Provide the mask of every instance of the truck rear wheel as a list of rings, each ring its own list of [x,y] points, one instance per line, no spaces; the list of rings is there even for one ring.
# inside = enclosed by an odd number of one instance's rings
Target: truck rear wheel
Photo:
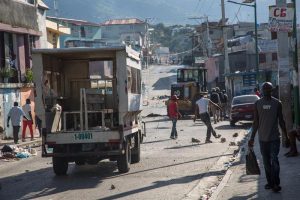
[[[140,133],[137,133],[135,137],[134,136],[135,144],[135,145],[133,149],[132,150],[132,154],[131,163],[136,163],[140,162],[140,140],[141,136],[140,138]]]
[[[117,164],[119,172],[122,173],[127,173],[130,169],[131,157],[131,153],[130,144],[127,140],[124,145],[125,149],[124,147],[125,153],[119,156],[117,160]]]
[[[60,157],[54,157],[52,158],[53,164],[53,169],[55,174],[59,176],[64,175],[66,175],[68,168],[68,162],[66,158]]]

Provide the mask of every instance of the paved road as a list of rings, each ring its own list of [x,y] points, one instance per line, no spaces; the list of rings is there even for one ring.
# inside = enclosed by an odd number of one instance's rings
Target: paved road
[[[191,138],[195,137],[204,142],[205,136],[204,126],[199,122],[194,123],[190,120],[179,121],[179,140],[170,140],[169,135],[171,123],[160,118],[149,118],[152,122],[148,122],[148,133],[142,148],[142,158],[141,162],[132,166],[130,172],[126,174],[119,174],[115,163],[106,161],[101,162],[97,165],[76,166],[72,163],[68,172],[68,176],[62,177],[57,177],[53,174],[51,160],[38,157],[29,158],[29,159],[0,166],[0,181],[2,184],[2,189],[0,192],[0,199],[100,199],[181,199],[195,187],[201,178],[217,161],[224,153],[228,152],[229,147],[228,143],[231,139],[234,131],[238,131],[240,127],[235,130],[228,129],[228,121],[218,125],[219,133],[226,137],[228,142],[222,143],[216,140],[211,144],[191,144]],[[117,187],[111,191],[111,184]]]
[[[54,199],[136,199],[182,199],[200,184],[205,176],[220,176],[225,172],[222,170],[212,170],[224,154],[230,156],[234,149],[229,146],[229,142],[233,140],[232,133],[239,132],[247,127],[239,125],[234,130],[229,126],[229,122],[223,122],[216,125],[217,132],[227,139],[227,142],[223,143],[213,138],[213,144],[204,144],[206,129],[200,121],[182,120],[178,121],[178,128],[179,138],[176,140],[169,139],[171,123],[163,116],[159,117],[145,118],[147,125],[147,136],[141,146],[142,154],[141,162],[137,164],[132,165],[129,173],[125,174],[119,174],[115,163],[106,160],[94,165],[76,166],[72,163],[69,167],[68,176],[56,177],[52,170],[52,161],[48,158],[35,157],[17,162],[0,165],[0,182],[2,185],[2,190],[0,190],[0,199]],[[149,81],[149,88],[154,89],[153,85],[163,79],[163,83],[172,82],[163,78],[171,74],[162,72],[158,68],[152,71],[158,72]],[[155,111],[164,112],[162,100],[155,100],[144,110],[148,112]],[[192,137],[202,140],[199,144],[191,143]],[[116,189],[111,189],[112,184]],[[157,92],[151,95],[161,94]],[[164,72],[169,70],[163,68]]]

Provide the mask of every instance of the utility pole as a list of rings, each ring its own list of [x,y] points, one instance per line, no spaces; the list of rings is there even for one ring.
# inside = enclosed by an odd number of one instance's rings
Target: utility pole
[[[293,128],[292,113],[291,104],[292,106],[291,97],[290,73],[289,56],[289,47],[288,32],[279,31],[277,32],[278,46],[278,64],[279,86],[279,96],[282,103],[283,109],[283,116],[285,120],[287,130],[291,130]],[[286,8],[287,6],[287,1],[285,0],[276,0],[276,6],[278,7],[282,7]],[[283,133],[282,141],[286,139]],[[283,144],[284,146],[284,141]]]
[[[298,43],[297,34],[297,25],[296,4],[296,0],[292,0],[292,1],[294,8],[294,13],[293,32],[293,39],[294,43],[293,56],[293,64],[294,68],[293,79],[293,86],[294,104],[294,124],[296,125],[300,125],[300,121],[299,110],[300,110],[299,105],[299,78],[298,72],[299,74],[298,63],[298,48],[297,41]]]
[[[224,0],[221,0],[222,14],[222,23],[224,46],[224,63],[225,81],[225,86],[227,94],[229,98],[229,100],[231,100],[233,95],[231,89],[231,85],[228,76],[230,73],[229,61],[228,52],[228,45],[227,30],[226,26],[225,9],[225,5]]]
[[[209,23],[208,16],[205,16],[201,17],[192,17],[187,19],[201,19],[199,20],[205,19],[206,21],[206,31],[207,33],[206,32],[207,42],[206,49],[207,57],[210,57],[211,56],[211,52],[212,46],[210,37],[209,28]],[[201,26],[202,28],[202,23]]]

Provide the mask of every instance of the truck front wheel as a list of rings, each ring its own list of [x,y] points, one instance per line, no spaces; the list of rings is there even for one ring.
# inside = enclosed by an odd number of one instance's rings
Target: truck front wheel
[[[117,164],[119,172],[122,173],[127,173],[130,169],[131,157],[131,153],[130,144],[127,140],[124,144],[124,149],[125,153],[119,156],[117,160]]]
[[[53,164],[53,169],[56,175],[60,176],[62,175],[66,175],[68,168],[68,162],[66,158],[60,157],[54,157],[52,158]]]
[[[131,163],[136,163],[140,162],[140,140],[141,136],[140,138],[140,133],[137,133],[135,137],[134,136],[135,144],[135,145],[133,149],[132,150],[132,154]]]

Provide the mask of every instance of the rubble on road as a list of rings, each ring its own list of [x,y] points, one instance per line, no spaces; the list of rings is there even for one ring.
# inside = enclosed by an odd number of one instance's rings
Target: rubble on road
[[[200,140],[196,139],[197,138],[192,138],[191,141],[193,143],[200,143]]]
[[[231,142],[230,141],[229,146],[236,146],[236,143],[235,142]]]
[[[147,117],[158,117],[163,115],[151,113],[146,116]]]
[[[225,143],[226,142],[226,138],[221,138],[221,143]]]
[[[37,155],[37,151],[34,149],[30,147],[22,148],[15,145],[4,145],[2,149],[1,150],[0,155],[0,159],[7,162],[10,161],[17,161],[21,159],[28,158],[32,156],[36,156]]]
[[[238,133],[237,132],[233,134],[233,137],[238,137]]]

